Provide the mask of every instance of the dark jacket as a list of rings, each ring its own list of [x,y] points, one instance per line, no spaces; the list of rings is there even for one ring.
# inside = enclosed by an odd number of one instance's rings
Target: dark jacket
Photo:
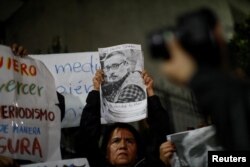
[[[105,158],[105,153],[102,153],[99,147],[99,138],[100,140],[102,130],[100,120],[100,95],[98,91],[91,91],[88,96],[86,101],[87,103],[84,109],[83,109],[80,126],[81,129],[78,137],[75,143],[76,145],[76,149],[78,156],[83,157],[87,157],[91,167],[105,167],[109,166]],[[144,167],[153,166],[155,167],[160,166],[164,166],[159,159],[159,148],[160,144],[166,140],[166,136],[169,132],[168,117],[167,112],[163,108],[157,96],[153,96],[148,98],[148,118],[147,120],[150,127],[150,131],[154,139],[154,148],[151,153],[147,153],[151,155],[145,155],[145,158],[139,159],[135,166],[138,167]]]
[[[196,96],[199,108],[203,114],[211,117],[212,123],[216,125],[217,135],[221,143],[226,149],[233,150],[250,150],[250,120],[249,122],[250,114],[250,88],[249,83],[244,82],[236,79],[221,72],[212,70],[208,68],[199,70],[198,72],[193,78],[190,85]]]

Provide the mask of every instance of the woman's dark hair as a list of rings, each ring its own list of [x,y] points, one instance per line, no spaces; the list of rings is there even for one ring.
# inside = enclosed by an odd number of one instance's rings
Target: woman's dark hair
[[[144,157],[144,145],[142,141],[141,137],[139,133],[132,125],[125,123],[113,123],[115,124],[108,125],[105,129],[102,141],[101,147],[103,154],[105,154],[106,156],[107,151],[107,147],[113,133],[115,129],[119,128],[121,129],[125,129],[132,133],[135,139],[137,146],[137,159],[140,159]]]

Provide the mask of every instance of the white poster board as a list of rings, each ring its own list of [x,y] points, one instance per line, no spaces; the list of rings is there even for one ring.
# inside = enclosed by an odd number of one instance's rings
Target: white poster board
[[[79,126],[80,122],[81,116],[82,111],[86,103],[86,99],[89,92],[93,89],[92,78],[94,77],[96,70],[100,68],[99,57],[98,52],[86,52],[82,53],[74,53],[58,54],[36,55],[30,55],[34,58],[41,60],[45,64],[52,74],[55,79],[56,87],[57,91],[62,94],[65,98],[65,108],[66,106],[65,116],[62,122],[62,127],[75,127]]]
[[[54,79],[44,64],[37,60],[29,58],[22,58],[14,56],[9,47],[2,46],[0,44],[0,121],[0,154],[9,157],[16,159],[30,160],[36,162],[51,160],[61,160],[60,147],[61,126],[60,117],[60,110],[56,105],[58,102],[55,86]]]
[[[86,158],[79,158],[77,159],[72,159],[57,161],[41,163],[34,164],[28,165],[23,165],[20,167],[89,167],[89,164]]]

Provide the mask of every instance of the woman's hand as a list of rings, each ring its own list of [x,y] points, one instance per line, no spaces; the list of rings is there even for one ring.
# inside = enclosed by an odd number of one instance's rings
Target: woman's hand
[[[144,81],[145,86],[146,84],[147,93],[149,97],[154,95],[153,84],[153,80],[145,70],[142,72],[142,77]]]
[[[169,166],[172,164],[170,163],[174,152],[175,152],[175,146],[172,142],[168,141],[167,141],[163,143],[162,143],[160,147],[160,158],[163,163],[167,166]]]
[[[101,70],[97,70],[94,77],[92,81],[93,81],[93,88],[94,86],[93,90],[99,91],[100,87],[100,86],[104,80],[103,76],[104,74],[105,73]]]
[[[16,44],[12,44],[11,48],[13,53],[17,56],[24,57],[28,55],[28,53],[27,48],[26,50],[23,46]]]

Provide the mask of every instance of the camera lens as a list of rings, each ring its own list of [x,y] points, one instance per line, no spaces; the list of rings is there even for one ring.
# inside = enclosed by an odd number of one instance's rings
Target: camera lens
[[[170,57],[169,52],[167,48],[167,45],[168,41],[172,39],[174,30],[171,26],[171,28],[165,28],[151,33],[148,38],[148,44],[152,58],[157,59],[169,59]]]

